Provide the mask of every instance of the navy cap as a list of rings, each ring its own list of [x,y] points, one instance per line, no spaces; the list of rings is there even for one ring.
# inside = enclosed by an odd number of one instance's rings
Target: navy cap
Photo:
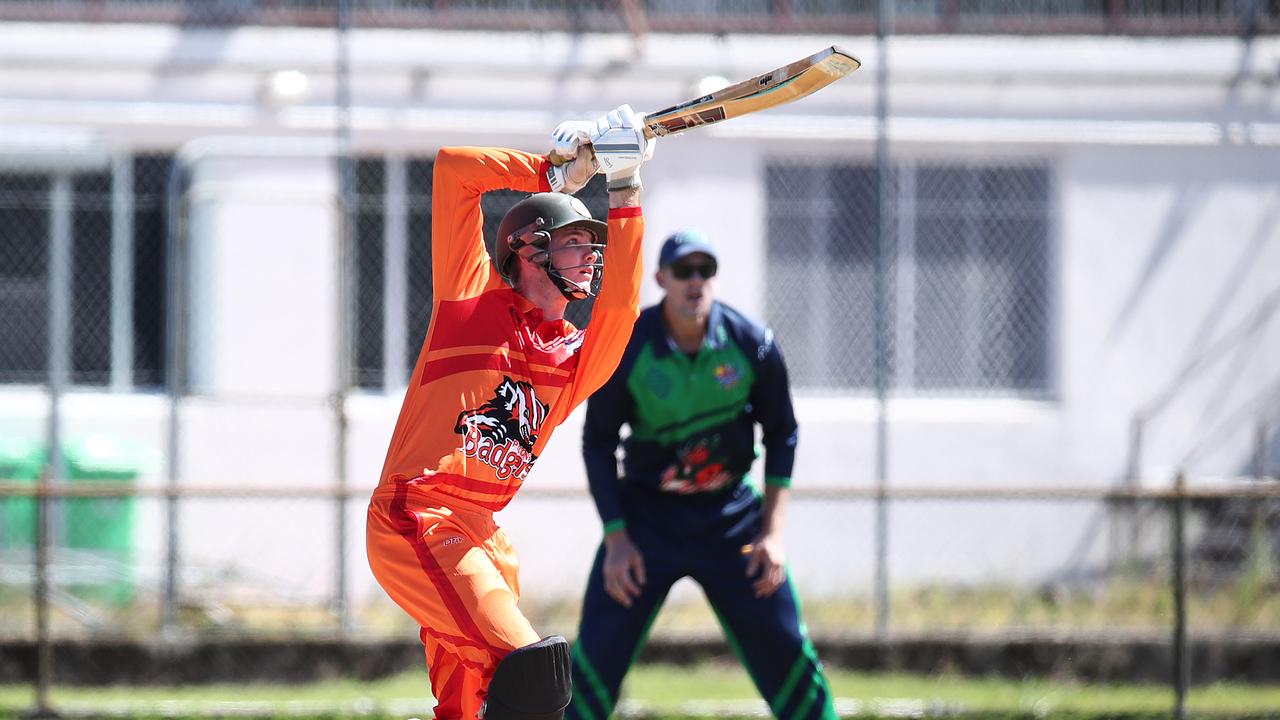
[[[664,267],[695,253],[703,253],[709,256],[714,260],[718,260],[715,250],[708,238],[701,232],[694,230],[681,230],[668,237],[663,243],[659,257],[659,267]]]

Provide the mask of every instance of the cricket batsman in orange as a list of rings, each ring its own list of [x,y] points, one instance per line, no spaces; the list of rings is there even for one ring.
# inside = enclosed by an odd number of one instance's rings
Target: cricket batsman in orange
[[[571,698],[570,650],[563,637],[541,638],[517,607],[519,592],[516,552],[492,516],[512,501],[556,427],[612,375],[627,344],[638,311],[642,234],[639,168],[652,154],[653,141],[644,137],[640,117],[625,104],[596,120],[563,122],[552,135],[554,149],[545,156],[498,148],[443,148],[436,157],[432,195],[432,315],[367,515],[367,549],[371,570],[384,591],[420,625],[437,717],[442,720],[559,720]],[[502,218],[491,263],[482,235],[481,195],[500,188],[531,192]],[[598,171],[606,174],[610,206],[607,223],[593,218],[574,194]],[[563,318],[568,302],[595,295],[590,325],[584,332]]]

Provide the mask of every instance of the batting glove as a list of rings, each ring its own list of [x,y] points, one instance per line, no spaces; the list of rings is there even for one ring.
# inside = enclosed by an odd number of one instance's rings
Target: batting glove
[[[592,121],[572,120],[560,123],[551,134],[551,138],[554,144],[552,152],[563,158],[572,158],[576,156],[581,143],[590,141],[590,132],[595,129],[596,123]]]
[[[552,191],[573,194],[582,188],[597,171],[597,165],[590,147],[584,144],[589,141],[589,132],[595,128],[595,123],[587,121],[564,121],[552,133],[553,148],[547,157],[553,166],[547,170],[547,179]]]
[[[596,120],[594,129],[589,131],[589,138],[601,171],[606,175],[608,190],[616,190],[640,187],[639,170],[641,164],[652,157],[655,142],[645,137],[642,117],[633,111],[629,105],[623,104]]]

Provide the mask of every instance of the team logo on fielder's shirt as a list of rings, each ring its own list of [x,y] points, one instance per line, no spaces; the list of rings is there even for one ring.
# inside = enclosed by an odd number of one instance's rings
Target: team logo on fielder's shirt
[[[514,476],[522,480],[528,473],[534,461],[533,449],[541,427],[549,411],[549,406],[539,401],[531,384],[506,377],[495,390],[495,397],[478,408],[464,411],[459,414],[454,431],[463,436],[463,452],[468,457],[474,457],[494,469],[497,478],[504,481]]]
[[[645,374],[645,381],[650,390],[659,398],[664,398],[668,396],[672,389],[672,384],[670,379],[660,369],[651,366]]]
[[[726,363],[717,366],[714,370],[715,378],[725,391],[733,388],[741,378],[741,374],[734,365]]]
[[[722,460],[713,456],[719,444],[719,437],[701,439],[687,444],[677,450],[677,462],[669,467],[662,473],[659,488],[664,491],[685,494],[714,491],[725,486],[735,478],[728,470]]]

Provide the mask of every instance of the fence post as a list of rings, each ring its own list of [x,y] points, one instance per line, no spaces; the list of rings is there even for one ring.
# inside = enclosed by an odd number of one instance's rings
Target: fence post
[[[1262,482],[1268,477],[1267,458],[1267,447],[1268,427],[1264,416],[1260,415],[1256,423],[1254,443],[1253,475],[1256,481]]]
[[[890,623],[888,564],[887,459],[887,391],[889,380],[888,341],[888,283],[889,255],[891,248],[893,193],[887,125],[888,107],[888,39],[891,34],[894,8],[893,0],[880,0],[878,4],[877,25],[878,56],[876,109],[877,121],[876,149],[878,200],[878,240],[875,275],[875,376],[877,404],[875,459],[875,480],[877,491],[875,510],[875,635],[883,640],[887,635]]]
[[[35,593],[37,664],[36,673],[36,707],[28,717],[42,718],[53,716],[49,699],[53,670],[53,656],[49,625],[49,601],[50,597],[48,572],[49,556],[49,480],[53,472],[48,468],[41,474],[38,482],[35,559]]]
[[[1184,529],[1186,502],[1184,473],[1180,471],[1175,480],[1175,490],[1172,500],[1172,589],[1174,602],[1173,657],[1173,682],[1175,694],[1174,719],[1185,720],[1185,705],[1189,675],[1188,668],[1186,625],[1186,605],[1185,548]]]
[[[168,401],[166,468],[168,492],[165,498],[165,566],[161,616],[162,631],[171,632],[176,628],[177,618],[179,542],[178,490],[181,467],[181,421],[180,412],[185,380],[186,349],[186,262],[184,250],[185,216],[185,160],[180,152],[172,162],[166,181],[166,280],[167,306],[165,322],[167,387]]]
[[[335,126],[339,205],[337,249],[338,339],[337,378],[333,402],[335,429],[335,477],[339,490],[335,497],[335,573],[332,603],[339,631],[348,629],[351,623],[347,593],[347,579],[348,575],[346,545],[347,527],[346,502],[349,417],[345,406],[351,382],[351,356],[353,345],[352,259],[355,193],[351,153],[349,36],[350,28],[350,0],[338,0],[336,24],[337,46],[335,72],[336,113]]]
[[[35,571],[35,597],[37,633],[36,704],[34,717],[53,717],[49,696],[54,670],[54,661],[50,622],[50,546],[56,524],[48,490],[64,478],[62,412],[62,396],[70,379],[71,305],[73,258],[71,218],[73,213],[71,179],[66,173],[54,177],[49,210],[50,241],[46,275],[48,299],[48,390],[49,412],[46,431],[47,462],[38,487]]]

